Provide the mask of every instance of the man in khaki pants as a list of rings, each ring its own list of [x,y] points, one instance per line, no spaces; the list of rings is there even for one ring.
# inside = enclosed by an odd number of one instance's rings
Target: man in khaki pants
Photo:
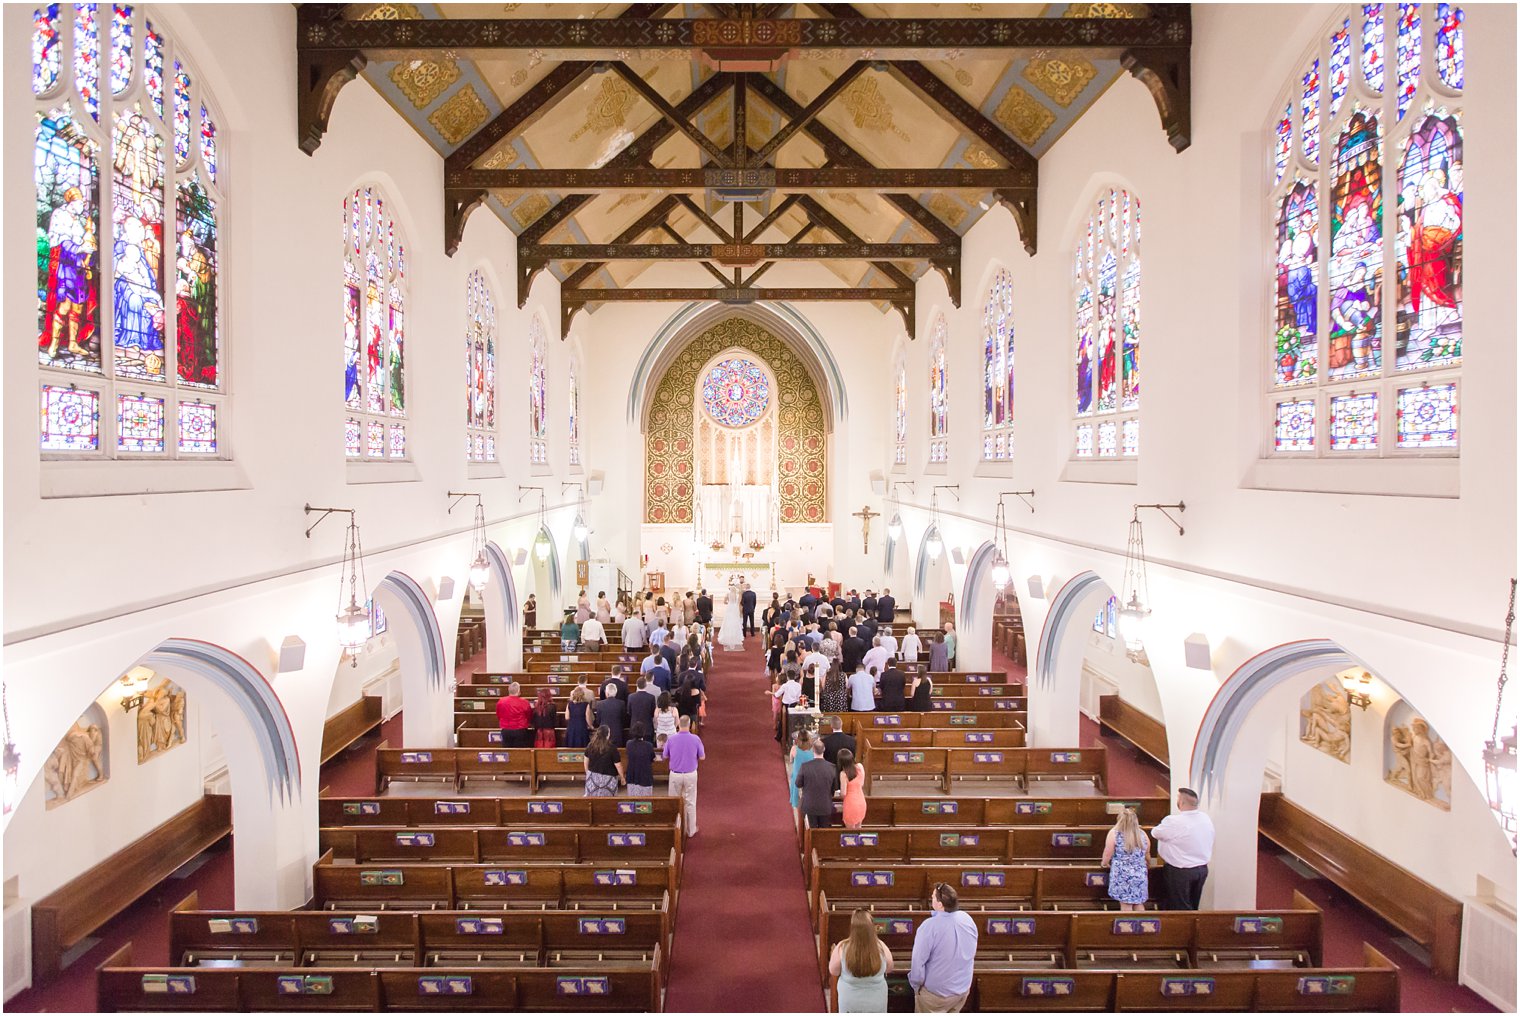
[[[667,739],[662,751],[662,757],[669,762],[669,779],[668,796],[682,797],[686,837],[696,836],[698,831],[696,819],[698,766],[700,760],[705,759],[705,751],[701,738],[690,732],[691,720],[690,716],[681,716],[678,732]]]
[[[916,932],[908,981],[915,993],[915,1012],[957,1013],[962,1010],[971,988],[978,937],[976,922],[958,908],[958,895],[946,882],[935,885],[931,898],[934,914],[922,923]]]

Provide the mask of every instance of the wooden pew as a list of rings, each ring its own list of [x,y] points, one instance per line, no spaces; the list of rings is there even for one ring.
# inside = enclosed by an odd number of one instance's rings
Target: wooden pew
[[[447,864],[384,862],[384,866],[334,864],[330,850],[314,866],[314,906],[319,909],[367,911],[371,908],[412,911],[462,909],[466,910],[559,909],[657,910],[677,897],[677,870],[671,857],[658,862],[609,860],[574,866],[501,861],[478,864]]]
[[[1096,866],[1100,861],[1108,827],[979,827],[956,824],[940,826],[913,825],[880,829],[814,829],[809,839],[812,865],[820,861],[861,860],[899,861],[905,863],[961,863],[975,859],[1005,864],[1036,863],[1043,865],[1064,863]]]
[[[1431,969],[1439,978],[1456,979],[1461,943],[1462,903],[1284,798],[1280,793],[1262,793],[1259,822],[1260,833],[1311,867],[1430,951],[1432,959]]]
[[[398,780],[427,781],[449,784],[458,791],[468,781],[499,781],[524,782],[532,791],[551,779],[578,779],[584,776],[583,749],[545,749],[523,748],[393,750],[382,744],[376,754],[377,794],[382,794],[390,783]],[[668,761],[656,757],[652,769],[656,783],[668,781]]]
[[[982,710],[963,713],[929,712],[848,712],[840,713],[843,729],[859,737],[862,731],[873,729],[935,728],[951,729],[996,729],[1003,728],[1026,729],[1027,713],[1019,712]],[[821,714],[820,723],[828,723],[833,714]]]
[[[866,793],[870,795],[875,780],[934,780],[946,794],[955,780],[1014,781],[1022,790],[1035,780],[1076,780],[1092,782],[1100,794],[1106,792],[1106,750],[1102,747],[1075,749],[970,747],[932,748],[902,747],[894,743],[875,747],[868,736],[861,746],[860,757],[866,771]]]
[[[333,863],[333,850],[326,850],[313,867],[313,905],[319,910],[397,910],[408,911],[452,909],[455,896],[452,866],[413,864],[409,865],[389,864],[382,866],[338,865]]]
[[[406,826],[492,826],[501,824],[500,800],[495,798],[413,798],[409,797],[337,798],[325,797],[319,800],[319,827]]]
[[[417,914],[393,911],[364,915],[306,911],[198,911],[196,894],[192,893],[170,913],[170,962],[176,966],[415,966],[418,957]]]
[[[387,742],[382,742],[376,749],[376,795],[384,794],[390,783],[398,781],[443,783],[457,789],[457,772],[453,749],[390,749]]]
[[[379,728],[383,722],[381,697],[365,695],[327,719],[324,724],[320,762],[324,764],[345,750],[368,733]]]
[[[240,1009],[239,970],[235,968],[176,970],[172,975],[161,968],[139,968],[133,966],[133,948],[130,940],[110,956],[97,969],[97,1007],[100,1012],[231,1012]]]
[[[1107,733],[1112,733],[1126,740],[1163,767],[1169,767],[1169,749],[1165,725],[1115,695],[1100,695],[1100,731]]]
[[[900,863],[873,863],[836,862],[819,864],[815,870],[812,903],[815,927],[821,923],[822,915],[832,910],[861,907],[928,911],[930,891],[941,881],[956,887],[963,909],[1031,909],[1038,903],[1037,877],[1041,869],[1029,866],[985,865],[920,865]]]
[[[866,728],[857,737],[878,748],[931,747],[945,748],[954,747],[980,747],[993,748],[1025,746],[1026,732],[1020,728],[1002,728],[994,730],[979,730],[928,728]]]
[[[37,984],[45,984],[58,975],[63,954],[121,912],[188,861],[231,834],[231,798],[226,795],[205,795],[197,802],[33,904],[32,909],[32,973]]]

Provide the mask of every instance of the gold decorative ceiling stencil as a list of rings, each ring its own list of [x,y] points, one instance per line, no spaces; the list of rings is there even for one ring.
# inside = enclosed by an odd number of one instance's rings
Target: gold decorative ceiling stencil
[[[1098,3],[1078,3],[1069,5],[1062,17],[1067,18],[1088,18],[1131,19],[1143,16],[1146,12],[1144,4]]]
[[[549,200],[544,194],[533,194],[524,199],[511,209],[511,214],[521,228],[526,228],[546,212],[552,206]]]
[[[417,109],[425,108],[438,98],[459,79],[461,73],[457,63],[451,60],[413,60],[398,63],[392,68],[389,77]]]
[[[1067,59],[1057,58],[1031,59],[1023,69],[1022,76],[1060,106],[1067,107],[1097,75],[1097,68],[1090,62],[1081,58]]]
[[[500,146],[480,163],[480,168],[487,169],[495,169],[508,168],[518,161],[518,154],[509,141]]]
[[[399,4],[383,3],[375,6],[360,16],[358,20],[407,20],[421,18],[418,6],[413,4]]]
[[[894,123],[894,110],[881,91],[874,77],[870,75],[863,75],[847,88],[841,97],[841,101],[850,113],[857,128],[890,132],[902,140],[911,143],[912,138]]]
[[[1019,86],[1013,86],[995,110],[994,119],[1024,145],[1033,145],[1055,122],[1055,115],[1028,92]]]
[[[485,122],[489,112],[472,84],[466,86],[445,102],[428,117],[429,122],[450,145],[457,145],[470,135]]]
[[[928,209],[941,219],[945,221],[954,228],[958,228],[965,219],[967,214],[967,210],[944,193],[936,193],[930,199],[927,204]]]
[[[572,142],[589,133],[601,135],[617,127],[625,126],[627,115],[637,102],[637,98],[631,87],[615,74],[603,74],[600,88],[588,106],[582,126],[569,137]]]
[[[967,166],[974,169],[993,169],[1000,168],[1001,164],[993,154],[984,147],[978,144],[972,144],[967,147],[962,157]]]

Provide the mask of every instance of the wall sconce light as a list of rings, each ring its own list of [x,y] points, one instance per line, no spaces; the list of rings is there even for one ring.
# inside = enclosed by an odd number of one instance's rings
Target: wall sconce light
[[[931,560],[938,560],[942,554],[944,549],[944,543],[937,529],[932,530],[926,542],[925,548]]]
[[[1350,704],[1358,707],[1365,711],[1371,704],[1372,700],[1369,693],[1371,688],[1372,676],[1368,671],[1362,668],[1352,668],[1337,675],[1346,693]]]
[[[446,495],[455,499],[448,509],[449,514],[464,497],[475,497],[474,519],[472,526],[472,562],[469,572],[469,584],[478,595],[490,581],[490,569],[485,549],[486,537],[483,501],[480,495],[474,492],[450,492]]]
[[[1499,731],[1503,692],[1507,681],[1507,663],[1515,618],[1516,580],[1512,578],[1501,662],[1497,685],[1496,704],[1491,737],[1485,744],[1483,754],[1485,770],[1485,787],[1489,805],[1510,841],[1513,853],[1517,851],[1517,798],[1520,794],[1520,788],[1517,784],[1517,728],[1512,725],[1509,735],[1501,735]]]
[[[891,540],[895,542],[901,539],[904,531],[904,527],[900,513],[895,512],[888,524],[888,533]]]
[[[340,578],[340,608],[336,616],[338,644],[342,652],[348,655],[352,667],[357,667],[357,650],[361,649],[373,634],[373,620],[368,609],[357,601],[357,590],[362,583],[367,592],[367,582],[363,580],[362,545],[355,509],[314,507],[308,504],[304,506],[304,513],[321,512],[321,517],[304,531],[308,540],[314,529],[333,513],[347,513],[350,519],[345,536],[345,547]],[[343,606],[343,587],[348,585],[348,603]]]
[[[590,533],[590,530],[581,514],[577,513],[572,530],[572,534],[577,542],[584,542]]]
[[[1005,590],[1011,579],[1011,572],[1007,551],[1007,529],[1003,499],[1007,496],[1019,496],[1033,513],[1034,509],[1027,496],[1034,496],[1034,489],[1027,491],[1001,492],[998,497],[994,520],[994,533],[995,555],[991,573],[992,581],[999,591]]]
[[[1183,527],[1168,513],[1167,508],[1185,512],[1185,503],[1179,502],[1175,504],[1160,504],[1134,505],[1126,545],[1125,573],[1118,614],[1121,632],[1129,657],[1134,661],[1144,650],[1145,637],[1150,626],[1151,609],[1148,602],[1148,588],[1147,563],[1144,548],[1143,526],[1138,517],[1139,509],[1146,508],[1158,509],[1179,529],[1179,536],[1184,533]]]
[[[153,676],[152,671],[145,667],[135,667],[119,679],[116,686],[121,695],[120,703],[123,711],[128,713],[142,705]]]

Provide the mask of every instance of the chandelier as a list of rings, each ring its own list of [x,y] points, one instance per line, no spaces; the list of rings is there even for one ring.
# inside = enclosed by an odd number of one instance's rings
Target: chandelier
[[[490,568],[486,552],[486,525],[482,498],[478,493],[448,491],[447,496],[456,498],[447,511],[451,514],[454,507],[465,497],[474,497],[476,502],[472,527],[471,555],[472,561],[469,572],[469,585],[477,595],[481,593],[490,580]]]
[[[361,606],[357,599],[357,591],[361,584],[367,590],[367,582],[364,578],[362,543],[355,509],[314,507],[308,504],[304,506],[305,513],[322,512],[321,517],[304,532],[308,539],[315,528],[330,515],[337,513],[347,513],[350,519],[345,536],[345,549],[340,573],[339,608],[336,618],[338,645],[343,654],[348,656],[352,667],[357,667],[357,650],[363,647],[373,633],[373,619],[368,602]],[[347,603],[344,605],[344,589],[347,585]]]
[[[1125,559],[1125,571],[1121,593],[1118,614],[1120,633],[1125,643],[1128,657],[1135,662],[1141,661],[1152,611],[1149,605],[1147,562],[1144,547],[1143,526],[1138,517],[1139,509],[1150,508],[1158,510],[1177,527],[1181,536],[1185,532],[1181,524],[1168,513],[1169,508],[1185,513],[1185,502],[1173,504],[1160,504],[1134,505],[1128,531]]]
[[[1517,851],[1517,826],[1516,799],[1520,789],[1517,785],[1517,731],[1514,724],[1508,734],[1501,736],[1499,730],[1503,694],[1507,680],[1507,663],[1515,618],[1516,580],[1512,578],[1500,670],[1497,684],[1496,705],[1491,737],[1486,743],[1483,753],[1486,791],[1489,805],[1510,841],[1513,853]]]

